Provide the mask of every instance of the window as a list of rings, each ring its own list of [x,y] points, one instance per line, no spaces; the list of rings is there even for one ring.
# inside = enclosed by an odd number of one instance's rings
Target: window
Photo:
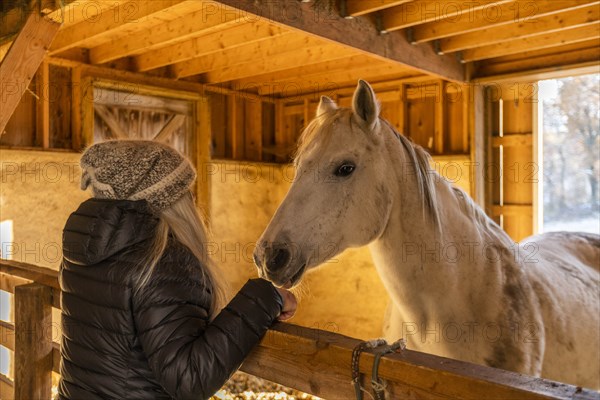
[[[543,111],[543,226],[540,231],[582,231],[600,233],[600,193],[599,189],[600,173],[600,74],[595,74],[540,82],[540,99]]]

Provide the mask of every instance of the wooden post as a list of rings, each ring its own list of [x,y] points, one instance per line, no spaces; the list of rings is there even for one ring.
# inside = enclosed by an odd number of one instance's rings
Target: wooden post
[[[233,159],[238,160],[244,158],[244,151],[245,147],[244,142],[244,107],[243,100],[237,95],[229,95],[227,99],[228,103],[228,133],[230,138],[231,148],[231,154]]]
[[[196,152],[196,167],[198,171],[197,186],[197,202],[207,218],[210,217],[211,207],[211,180],[210,169],[211,155],[210,151],[212,134],[211,105],[209,101],[209,97],[202,97],[202,99],[196,102],[196,112],[194,113],[196,130],[196,138],[195,143],[197,147]]]
[[[15,286],[15,329],[16,333],[15,344],[15,398],[27,400],[51,398],[52,347],[51,326],[52,321],[51,312],[52,297],[51,288],[37,283]]]
[[[400,94],[398,116],[398,131],[403,135],[408,136],[407,127],[407,121],[408,117],[407,112],[408,100],[406,94],[407,93],[406,84],[401,83],[399,87]]]
[[[50,97],[49,66],[48,62],[43,61],[38,71],[37,78],[37,93],[38,97],[37,108],[37,145],[45,149],[50,148]]]
[[[262,138],[263,134],[262,129],[263,122],[262,113],[262,102],[254,99],[245,99],[245,133],[246,137],[245,144],[245,159],[252,161],[262,161]]]
[[[79,151],[82,147],[82,125],[81,121],[82,117],[82,105],[81,70],[82,70],[81,66],[72,67],[71,84],[71,103],[72,107],[71,112],[71,124],[72,146],[73,150]]]
[[[488,150],[486,144],[485,111],[485,92],[482,86],[475,84],[466,89],[469,93],[465,95],[464,100],[469,110],[469,118],[462,122],[467,125],[470,133],[470,155],[472,164],[471,185],[471,195],[479,206],[485,209],[487,204],[486,193],[485,170]]]
[[[287,158],[284,156],[280,150],[284,148],[287,144],[286,139],[286,125],[285,121],[286,117],[285,114],[285,104],[284,100],[277,99],[275,106],[275,135],[276,157],[276,161],[281,162],[286,162]]]
[[[434,143],[433,148],[437,154],[444,154],[445,148],[445,143],[446,128],[445,126],[447,114],[446,105],[446,82],[441,80],[438,84],[439,96],[436,96],[435,103],[435,124]]]
[[[81,117],[81,141],[79,144],[84,148],[93,144],[94,140],[94,95],[94,90],[93,79],[88,76],[80,79],[81,87],[80,113]]]

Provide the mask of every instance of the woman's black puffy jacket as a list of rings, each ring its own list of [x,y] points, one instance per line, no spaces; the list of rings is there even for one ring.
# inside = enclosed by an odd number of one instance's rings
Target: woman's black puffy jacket
[[[157,222],[144,201],[128,201],[88,199],[68,219],[63,233],[64,259],[60,274],[62,293],[62,331],[60,399],[202,399],[210,397],[240,365],[245,357],[258,342],[281,311],[281,297],[270,283],[261,279],[250,280],[214,320],[209,323],[209,312],[212,303],[210,289],[201,283],[199,271],[200,264],[186,247],[170,237],[166,250],[146,288],[139,292],[133,292],[134,272],[137,264],[147,250]]]

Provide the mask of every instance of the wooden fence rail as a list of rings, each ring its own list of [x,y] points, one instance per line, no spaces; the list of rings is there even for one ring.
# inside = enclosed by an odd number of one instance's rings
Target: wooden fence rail
[[[379,375],[386,383],[390,399],[549,399],[600,399],[600,393],[570,385],[413,351],[405,351],[384,356],[379,364]],[[0,322],[0,345],[15,351],[15,381],[0,374],[0,398],[35,399],[50,399],[51,371],[59,373],[60,355],[59,344],[51,341],[51,306],[60,308],[60,293],[56,271],[14,261],[0,260],[0,289],[15,294],[15,323]],[[351,380],[351,361],[352,351],[360,340],[330,332],[277,322],[240,368],[250,374],[327,399],[353,399],[355,395]],[[359,366],[363,379],[363,386],[369,390],[374,358],[372,351],[362,353]]]

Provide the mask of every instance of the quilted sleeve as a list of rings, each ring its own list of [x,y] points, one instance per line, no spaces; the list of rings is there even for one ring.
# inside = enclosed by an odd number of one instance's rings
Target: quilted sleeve
[[[203,296],[197,291],[198,285],[189,281],[162,276],[145,290],[134,296],[134,316],[139,339],[154,374],[165,390],[175,399],[205,399],[214,394],[239,367],[247,355],[260,340],[282,310],[282,299],[271,283],[261,279],[250,280],[212,322],[208,322],[209,294],[204,289]]]

